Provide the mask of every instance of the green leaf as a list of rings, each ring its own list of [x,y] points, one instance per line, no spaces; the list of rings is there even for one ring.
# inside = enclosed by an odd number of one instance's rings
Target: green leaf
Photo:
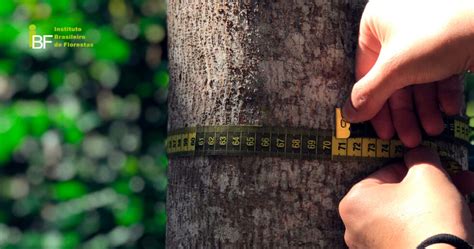
[[[130,55],[130,49],[129,44],[116,35],[110,28],[102,28],[98,31],[100,31],[100,40],[95,44],[93,48],[95,55],[96,59],[103,60],[109,60],[114,61],[120,63],[125,63],[128,59]]]
[[[474,90],[474,75],[471,73],[466,73],[465,75],[464,73],[466,88],[466,92],[470,92],[473,88]],[[474,97],[473,95],[472,97]]]
[[[80,197],[84,195],[88,192],[86,185],[84,183],[74,180],[70,181],[69,181],[57,183],[52,186],[52,193],[54,198],[61,201],[68,200]]]
[[[159,167],[164,169],[166,171],[168,167],[169,162],[168,159],[167,155],[166,154],[163,154],[159,155],[157,159],[157,163]]]
[[[12,60],[0,60],[0,75],[11,75],[13,73],[14,65],[14,61]]]
[[[65,73],[64,71],[58,68],[53,68],[48,71],[48,73],[49,79],[53,87],[56,88],[60,87],[64,83]]]
[[[474,117],[474,100],[470,100],[469,102],[468,100],[466,111],[466,115],[469,117]]]
[[[16,39],[18,35],[20,32],[13,24],[9,23],[1,23],[0,21],[0,45],[10,46]]]
[[[43,237],[40,233],[36,232],[31,232],[31,231],[22,235],[21,240],[18,246],[18,248],[41,248],[42,241],[42,237]]]
[[[52,108],[54,109],[49,112],[50,119],[54,125],[55,126],[61,130],[64,136],[65,141],[72,144],[77,144],[83,141],[84,135],[82,131],[79,128],[75,120],[72,119],[62,111],[57,109],[60,109],[58,108]]]
[[[80,238],[77,232],[68,232],[64,234],[63,241],[61,248],[62,249],[66,249],[77,248],[80,242]]]
[[[45,0],[45,2],[49,4],[51,7],[53,14],[57,14],[61,12],[69,12],[73,10],[73,5],[71,0]]]
[[[0,16],[5,17],[7,17],[13,13],[15,9],[15,5],[14,0],[2,0],[1,4],[0,5]]]
[[[50,123],[46,106],[42,102],[36,101],[17,101],[13,107],[14,111],[17,115],[23,119],[28,128],[30,134],[36,136],[40,136],[46,132],[50,126]]]
[[[122,174],[126,176],[132,176],[137,174],[138,170],[138,161],[136,157],[130,156],[129,156],[126,161],[125,165],[122,169]]]
[[[168,88],[169,84],[169,75],[167,71],[161,70],[156,73],[154,77],[154,81],[157,87],[164,89]]]
[[[2,138],[0,145],[0,165],[7,163],[10,159],[13,153],[21,144],[23,140],[27,133],[27,128],[24,122],[9,109],[2,108],[4,109],[0,109],[0,138]]]
[[[113,184],[113,189],[118,193],[126,195],[129,195],[133,193],[130,188],[129,185],[129,181],[127,180],[121,180]]]
[[[143,217],[143,211],[144,213],[143,206],[143,201],[137,197],[133,196],[130,196],[128,202],[127,206],[125,209],[117,210],[114,212],[117,224],[126,226],[130,225],[135,224],[141,221]]]

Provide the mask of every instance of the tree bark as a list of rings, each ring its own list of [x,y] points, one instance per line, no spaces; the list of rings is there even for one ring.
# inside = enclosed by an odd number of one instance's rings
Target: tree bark
[[[221,0],[170,0],[168,13],[171,84],[169,99],[169,129],[201,125],[224,125],[253,124],[269,126],[298,127],[332,129],[334,120],[334,107],[342,105],[354,81],[353,75],[354,57],[359,20],[365,4],[364,0],[290,0],[284,1],[254,0],[225,1]],[[337,212],[338,203],[352,184],[381,165],[376,163],[322,161],[253,156],[210,156],[191,158],[178,158],[170,160],[169,175],[167,242],[167,248],[344,248],[343,233],[344,229]]]

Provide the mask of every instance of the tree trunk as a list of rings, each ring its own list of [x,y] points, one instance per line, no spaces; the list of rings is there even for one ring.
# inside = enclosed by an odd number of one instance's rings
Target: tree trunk
[[[354,81],[353,77],[354,55],[359,21],[365,0],[290,0],[286,1],[254,0],[225,1],[219,0],[170,0],[168,13],[171,84],[169,100],[169,126],[171,130],[188,126],[254,124],[268,126],[297,127],[332,129],[334,120],[334,107],[342,105]],[[255,156],[210,156],[204,157],[171,159],[169,171],[167,248],[344,248],[343,229],[337,210],[339,201],[353,183],[380,165],[376,163],[321,161]]]

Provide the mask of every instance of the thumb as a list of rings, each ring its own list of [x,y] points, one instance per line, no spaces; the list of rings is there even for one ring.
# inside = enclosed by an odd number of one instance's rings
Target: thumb
[[[451,182],[450,178],[448,174],[443,167],[439,157],[437,153],[430,149],[425,147],[418,147],[407,152],[404,157],[405,163],[408,169],[407,178],[414,177],[418,180],[425,179],[437,179],[446,180]]]
[[[381,109],[390,96],[397,90],[403,87],[403,86],[395,72],[394,63],[390,62],[390,60],[384,60],[382,54],[381,54],[375,64],[365,76],[363,77],[353,86],[350,97],[346,102],[342,110],[344,119],[350,122],[354,123],[366,121],[374,117]]]
[[[407,173],[407,169],[403,163],[397,162],[384,167],[376,171],[358,183],[360,185],[368,186],[373,185],[392,184],[399,183],[403,180]]]

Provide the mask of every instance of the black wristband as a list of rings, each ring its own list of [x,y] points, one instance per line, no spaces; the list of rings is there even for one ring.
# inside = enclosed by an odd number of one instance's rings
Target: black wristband
[[[458,237],[450,234],[439,234],[430,237],[422,242],[417,248],[418,249],[424,249],[428,246],[430,246],[436,244],[446,244],[451,245],[458,249],[473,249],[473,246],[469,244],[469,243]]]

